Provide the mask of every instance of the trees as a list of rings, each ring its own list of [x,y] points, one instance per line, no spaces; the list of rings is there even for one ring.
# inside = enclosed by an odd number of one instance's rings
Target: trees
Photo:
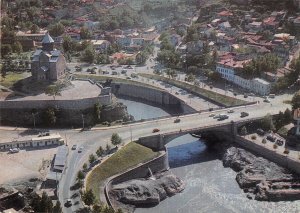
[[[77,176],[77,180],[83,180],[85,177],[84,173],[80,170],[79,172],[78,170]]]
[[[101,111],[102,107],[100,103],[96,103],[95,105],[94,103],[94,111],[96,119],[96,123],[98,121],[100,121],[101,115]]]
[[[8,54],[12,53],[12,49],[11,45],[7,44],[3,44],[2,46],[1,44],[1,53],[2,57],[6,57]]]
[[[46,110],[44,114],[44,120],[45,124],[52,125],[54,125],[55,124],[57,120],[56,111],[54,108],[50,108],[46,109]]]
[[[186,80],[187,82],[191,82],[195,81],[195,75],[194,75],[190,73],[190,74],[187,75]]]
[[[46,212],[50,213],[53,212],[53,206],[51,198],[48,197],[46,193],[47,192],[43,192],[42,197],[41,197],[36,194],[34,195],[32,200],[31,205],[35,213],[36,212]]]
[[[65,36],[63,37],[63,41],[62,45],[65,52],[72,52],[74,50],[74,46],[75,46],[73,41],[72,40],[70,36]]]
[[[89,157],[89,163],[91,164],[95,162],[96,160],[96,158],[94,154],[90,154]]]
[[[59,86],[57,85],[51,85],[47,87],[45,93],[46,94],[50,96],[53,96],[54,101],[56,96],[61,96],[61,94],[60,90],[61,90]]]
[[[247,133],[247,129],[244,125],[241,130],[241,135],[247,135],[248,131]]]
[[[292,103],[292,108],[295,109],[300,108],[300,91],[299,91],[295,93],[292,99],[291,105]]]
[[[122,139],[117,133],[113,133],[111,137],[111,141],[114,146],[115,144],[115,146],[120,144],[122,141]]]
[[[80,38],[83,39],[90,39],[92,35],[88,28],[84,27],[83,26],[80,30]]]
[[[86,163],[84,163],[83,166],[83,170],[86,171],[88,167]]]
[[[32,34],[39,33],[40,29],[39,28],[36,24],[33,24],[30,29]]]
[[[100,157],[104,154],[104,150],[101,145],[96,152],[97,156]]]
[[[84,203],[89,206],[93,204],[94,204],[95,200],[95,196],[90,188],[88,191],[87,189],[87,191],[83,193],[82,198]]]
[[[13,52],[18,53],[19,53],[23,52],[23,49],[21,43],[18,41],[14,42],[14,44],[12,46]]]
[[[61,23],[59,22],[55,24],[50,26],[49,29],[50,36],[51,35],[55,37],[62,35],[64,32],[64,25]]]
[[[96,53],[93,47],[89,46],[84,50],[84,51],[81,56],[81,60],[85,62],[90,63],[90,64],[94,62],[96,54]]]
[[[261,125],[263,129],[267,131],[268,130],[275,130],[273,119],[271,114],[267,114],[261,121]]]

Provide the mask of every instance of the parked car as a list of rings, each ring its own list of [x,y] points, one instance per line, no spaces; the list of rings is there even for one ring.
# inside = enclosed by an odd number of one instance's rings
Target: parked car
[[[213,111],[213,108],[209,108],[209,111]]]
[[[216,115],[214,114],[210,114],[209,117],[214,117]]]
[[[275,142],[276,138],[271,135],[269,135],[265,138],[268,140],[272,142]]]
[[[218,115],[214,115],[213,118],[216,119],[220,118],[220,114],[216,114]]]
[[[11,148],[13,149],[9,149],[9,153],[14,154],[12,153],[17,153],[21,150],[18,148]]]
[[[115,70],[114,72],[113,70],[112,75],[117,75],[118,74]]]
[[[269,103],[270,103],[270,101],[267,97],[265,100],[264,98],[264,102]]]
[[[249,116],[249,113],[245,112],[241,112],[241,116],[239,117],[245,117]]]
[[[120,72],[123,74],[126,74],[127,72],[128,71],[124,69]]]
[[[178,123],[182,120],[180,118],[176,118],[174,121],[174,123]]]
[[[103,74],[109,74],[109,72],[107,71],[102,71]]]
[[[244,98],[248,98],[248,95],[246,94],[244,94]]]
[[[256,131],[258,135],[263,136],[264,136],[265,133],[264,130],[263,130],[259,128],[260,129],[256,129],[258,130]]]
[[[83,151],[83,147],[79,147],[78,152],[79,153],[81,153]]]
[[[72,150],[76,150],[77,149],[77,145],[76,144],[72,146]]]
[[[72,200],[71,199],[67,199],[65,205],[66,207],[70,207],[72,204]]]
[[[234,110],[230,109],[232,110],[228,110],[227,113],[234,113]]]
[[[159,129],[155,128],[155,130],[154,128],[152,132],[155,133],[161,131]]]
[[[269,98],[275,98],[275,94],[269,94]]]
[[[284,143],[284,141],[279,139],[277,139],[275,143],[276,144],[279,146],[282,146]]]

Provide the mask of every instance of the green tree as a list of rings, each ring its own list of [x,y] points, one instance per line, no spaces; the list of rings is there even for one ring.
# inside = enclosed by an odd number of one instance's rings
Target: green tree
[[[88,191],[87,189],[87,191],[83,193],[82,198],[84,203],[89,206],[93,204],[94,204],[95,200],[95,196],[90,188]]]
[[[293,110],[294,109],[300,108],[300,91],[299,91],[295,93],[293,97],[291,102],[292,106]]]
[[[56,110],[55,109],[50,107],[49,109],[48,107],[44,113],[44,120],[45,124],[52,125],[56,124],[57,118],[56,114]]]
[[[89,160],[90,164],[94,163],[96,160],[96,158],[94,154],[90,154],[89,156]]]
[[[77,180],[83,180],[85,178],[85,174],[80,170],[79,172],[78,170],[77,176]]]
[[[61,201],[57,201],[55,206],[53,207],[53,211],[51,212],[56,213],[62,213],[62,208],[60,202]]]
[[[83,166],[83,170],[86,171],[88,167],[86,163],[84,163]]]
[[[5,57],[11,53],[12,53],[12,49],[11,45],[7,44],[3,44],[2,46],[1,44],[1,56],[4,57]]]
[[[293,121],[293,118],[291,110],[288,108],[287,108],[284,113],[284,118],[285,124],[287,124]]]
[[[81,56],[81,60],[85,62],[90,63],[90,64],[94,62],[96,54],[94,48],[93,48],[89,46],[88,46],[84,51]]]
[[[188,74],[186,78],[186,81],[189,82],[194,82],[195,80],[195,75],[191,74]]]
[[[113,133],[111,137],[111,143],[116,146],[117,145],[118,145],[122,142],[122,138],[116,133]]]
[[[104,150],[101,145],[96,152],[97,156],[100,157],[104,154]]]
[[[32,34],[39,33],[40,29],[39,28],[36,24],[33,24],[30,29]]]
[[[80,38],[83,39],[90,39],[92,35],[88,28],[84,27],[83,26],[80,30]]]
[[[24,51],[23,50],[21,43],[18,41],[14,42],[14,44],[12,46],[13,52],[18,53],[18,54]]]
[[[272,116],[271,114],[267,114],[261,121],[261,125],[263,129],[267,131],[268,130],[275,130],[275,128]]]
[[[108,143],[106,146],[106,152],[109,152],[111,149],[111,147]]]
[[[61,96],[61,91],[59,90],[61,90],[59,86],[57,85],[51,85],[47,87],[45,91],[45,95],[46,94],[50,96],[53,96],[54,101],[56,96]]]
[[[50,36],[51,35],[55,37],[57,37],[63,34],[65,30],[64,29],[64,25],[61,23],[59,22],[55,24],[50,26],[49,29]]]
[[[247,133],[247,129],[244,125],[241,130],[241,135],[247,135],[248,131]]]
[[[94,106],[94,111],[96,119],[96,123],[98,121],[100,121],[101,117],[101,111],[102,107],[100,103],[96,103]]]
[[[74,48],[74,43],[71,38],[70,36],[65,36],[63,37],[63,41],[62,45],[65,52],[72,52]]]

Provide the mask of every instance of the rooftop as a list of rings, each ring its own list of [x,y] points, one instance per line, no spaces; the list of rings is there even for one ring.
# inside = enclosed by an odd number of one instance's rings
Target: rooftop
[[[294,110],[294,118],[295,120],[299,120],[300,118],[300,108],[298,108]]]

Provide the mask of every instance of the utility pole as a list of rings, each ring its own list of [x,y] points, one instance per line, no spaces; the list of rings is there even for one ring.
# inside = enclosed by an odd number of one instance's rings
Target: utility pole
[[[32,113],[33,118],[34,130],[35,128],[35,113]]]
[[[84,130],[84,118],[83,113],[81,113],[82,119],[82,127]]]

